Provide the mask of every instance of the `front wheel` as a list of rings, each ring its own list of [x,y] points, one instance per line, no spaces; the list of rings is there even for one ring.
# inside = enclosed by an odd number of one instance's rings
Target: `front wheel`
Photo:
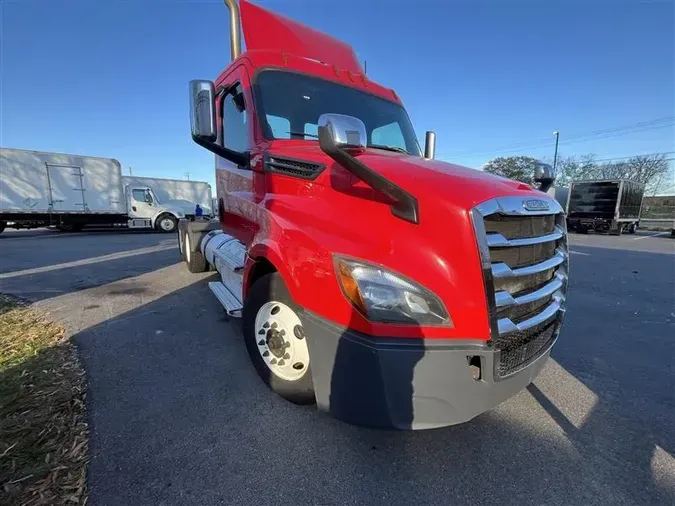
[[[295,306],[279,273],[272,273],[259,279],[251,286],[243,308],[243,330],[246,347],[256,371],[271,390],[295,404],[311,404],[315,402],[315,398],[310,365],[310,358],[304,329]]]
[[[161,231],[166,233],[170,233],[175,231],[177,227],[177,221],[175,217],[169,214],[162,214],[157,220],[156,224],[156,228]]]

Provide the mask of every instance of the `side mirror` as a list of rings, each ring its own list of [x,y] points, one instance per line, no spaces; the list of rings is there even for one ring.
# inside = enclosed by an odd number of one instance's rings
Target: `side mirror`
[[[248,153],[243,153],[229,149],[217,143],[218,134],[214,84],[210,81],[200,80],[192,80],[190,84],[190,111],[191,135],[194,142],[219,156],[236,164],[242,168],[248,168],[250,160]]]
[[[541,162],[537,162],[535,166],[534,180],[540,184],[539,189],[540,191],[545,192],[549,190],[554,182],[555,178],[552,167],[548,164]]]
[[[367,144],[367,137],[365,125],[361,120],[355,117],[346,115],[329,113],[320,115],[318,122],[318,127],[325,127],[331,138],[335,146],[339,148],[360,150],[366,148]]]
[[[435,132],[431,131],[427,131],[425,136],[424,159],[435,159],[435,148],[436,136]]]
[[[213,82],[201,80],[194,80],[190,82],[190,110],[191,132],[192,137],[195,141],[199,140],[207,142],[215,142],[217,138],[216,111],[215,102],[215,90]]]

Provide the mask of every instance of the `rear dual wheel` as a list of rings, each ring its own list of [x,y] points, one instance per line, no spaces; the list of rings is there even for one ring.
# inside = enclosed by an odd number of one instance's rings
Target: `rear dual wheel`
[[[315,398],[310,365],[310,358],[304,329],[297,310],[280,275],[276,272],[260,278],[251,286],[243,308],[243,330],[246,347],[251,360],[257,372],[270,389],[291,402],[298,404],[311,404],[315,402]]]
[[[186,231],[183,235],[183,242],[180,241],[180,233],[179,236],[179,249],[186,262],[189,272],[194,273],[198,273],[207,272],[208,266],[205,257],[204,257],[198,247],[197,251],[193,251],[193,246],[191,243],[190,234]]]

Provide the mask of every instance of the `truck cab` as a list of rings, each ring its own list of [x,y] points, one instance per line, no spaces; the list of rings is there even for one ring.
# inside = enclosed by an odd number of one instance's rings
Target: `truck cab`
[[[541,189],[434,159],[434,136],[429,132],[423,153],[408,115],[395,91],[371,81],[363,72],[350,46],[244,0],[224,0],[230,11],[232,62],[216,81],[195,81],[190,83],[192,139],[215,154],[219,220],[208,222],[179,222],[179,246],[191,272],[214,268],[220,276],[208,286],[230,316],[243,318],[243,338],[255,369],[270,388],[292,402],[312,404],[347,422],[369,426],[423,429],[465,422],[519,392],[540,372],[559,334],[565,310],[568,259],[564,213],[559,203],[544,193],[553,183],[549,167],[540,166]],[[245,36],[247,51],[240,53],[239,23]]]
[[[162,205],[152,189],[153,188],[128,185],[124,188],[127,202],[128,218],[128,224],[129,228],[155,228],[164,232],[175,232],[177,228],[178,220],[185,217],[183,210],[171,205]]]

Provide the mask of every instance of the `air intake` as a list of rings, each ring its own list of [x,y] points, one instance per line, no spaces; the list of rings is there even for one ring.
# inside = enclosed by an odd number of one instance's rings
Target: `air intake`
[[[318,163],[298,159],[276,156],[268,153],[265,158],[265,169],[267,172],[276,173],[307,180],[313,180],[325,169],[325,165]]]

